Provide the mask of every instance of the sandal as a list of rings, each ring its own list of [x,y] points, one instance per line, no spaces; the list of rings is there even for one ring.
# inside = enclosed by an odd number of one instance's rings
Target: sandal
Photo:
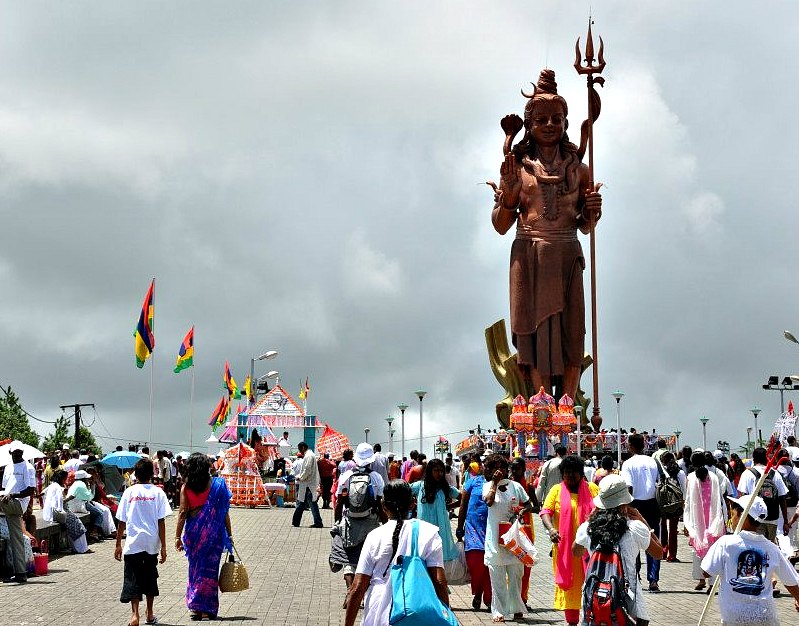
[[[193,621],[200,621],[204,618],[202,613],[193,613],[195,612],[191,613],[190,618]]]
[[[698,582],[694,588],[694,590],[698,590],[697,591],[705,589],[706,583],[704,580],[702,580]]]
[[[474,610],[479,610],[480,606],[482,600],[481,595],[475,595],[472,602],[472,606]]]
[[[492,618],[492,622],[495,623],[503,623],[506,621],[505,620],[504,616],[497,616]]]

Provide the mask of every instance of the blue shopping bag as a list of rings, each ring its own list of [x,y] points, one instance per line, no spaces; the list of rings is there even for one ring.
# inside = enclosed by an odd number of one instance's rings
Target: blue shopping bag
[[[442,603],[436,593],[425,562],[418,554],[418,534],[419,524],[418,520],[412,520],[411,551],[409,555],[399,557],[397,563],[392,566],[391,571],[392,605],[389,622],[391,625],[398,624],[402,626],[459,626],[457,619],[451,609]]]

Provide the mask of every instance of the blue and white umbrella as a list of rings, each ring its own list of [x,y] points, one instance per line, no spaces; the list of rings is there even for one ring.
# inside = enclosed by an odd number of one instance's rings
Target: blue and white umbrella
[[[137,462],[143,458],[143,455],[134,452],[124,451],[115,451],[105,456],[100,462],[107,465],[112,465],[124,469],[128,469],[134,467]]]

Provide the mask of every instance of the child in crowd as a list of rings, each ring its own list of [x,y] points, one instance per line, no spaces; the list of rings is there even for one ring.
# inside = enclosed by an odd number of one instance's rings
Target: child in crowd
[[[160,564],[166,561],[165,525],[164,518],[172,513],[164,491],[151,483],[154,471],[152,461],[142,458],[133,469],[138,483],[125,490],[120,500],[117,511],[118,526],[115,553],[116,560],[122,561],[124,555],[124,578],[120,600],[124,603],[131,602],[132,615],[128,626],[139,626],[139,606],[142,596],[146,596],[146,624],[155,624],[156,620],[153,610],[154,597],[159,595],[157,580],[157,556],[160,549]],[[127,529],[127,537],[123,548],[121,542]]]

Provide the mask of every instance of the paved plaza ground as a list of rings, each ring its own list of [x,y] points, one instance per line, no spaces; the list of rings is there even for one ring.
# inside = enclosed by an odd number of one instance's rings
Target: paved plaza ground
[[[236,545],[248,569],[251,589],[237,594],[221,594],[220,620],[234,623],[277,626],[301,625],[306,626],[337,625],[343,623],[343,575],[330,573],[327,560],[330,542],[328,529],[291,528],[291,509],[252,509],[233,508],[231,515]],[[61,556],[51,559],[49,576],[30,579],[27,585],[0,585],[0,626],[127,625],[130,608],[118,601],[122,578],[122,564],[113,559],[113,540],[92,545],[94,554]],[[684,538],[680,536],[679,563],[662,563],[661,594],[646,594],[653,625],[672,626],[696,624],[707,595],[692,590],[690,551]],[[184,600],[187,565],[183,555],[175,552],[171,542],[167,562],[159,568],[160,597],[156,601],[156,612],[161,626],[191,624]],[[533,570],[529,603],[534,610],[520,623],[533,624],[564,624],[562,613],[550,610],[553,594],[553,578],[547,554],[550,546],[537,520],[538,550],[545,558]],[[468,586],[453,587],[452,605],[463,626],[491,623],[490,613],[471,611],[471,597]],[[783,625],[799,623],[791,597],[783,595],[777,602]],[[706,624],[719,624],[719,614],[714,600]],[[167,538],[174,537],[175,519],[174,515],[167,520]],[[331,525],[332,511],[322,511],[325,524]],[[306,526],[312,522],[307,512],[303,521]]]

